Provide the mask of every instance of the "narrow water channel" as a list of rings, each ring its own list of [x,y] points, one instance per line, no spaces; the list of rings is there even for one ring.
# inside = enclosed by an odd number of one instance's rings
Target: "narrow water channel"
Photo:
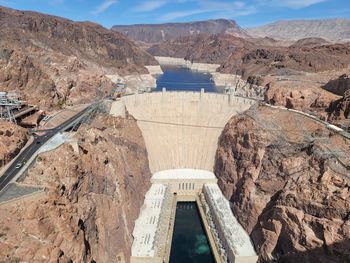
[[[175,221],[174,230],[170,255],[170,263],[214,263],[215,261],[200,217],[199,211],[195,202],[177,202]]]
[[[174,90],[193,91],[200,91],[202,87],[207,92],[220,92],[211,78],[211,74],[193,71],[190,70],[190,69],[178,67],[166,67],[162,66],[162,67],[164,73],[158,77],[157,82],[157,87],[154,91],[161,91],[163,87],[170,91]]]

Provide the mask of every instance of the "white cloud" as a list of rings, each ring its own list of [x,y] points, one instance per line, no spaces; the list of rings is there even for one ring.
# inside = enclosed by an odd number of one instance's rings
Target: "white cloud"
[[[280,5],[283,5],[287,7],[294,8],[302,8],[310,6],[319,3],[327,1],[325,0],[287,0],[285,1],[279,1]]]
[[[134,12],[147,12],[152,11],[161,7],[168,3],[164,0],[151,0],[153,1],[148,1],[138,6],[133,9]]]
[[[182,11],[172,12],[165,14],[159,18],[159,20],[164,22],[167,21],[172,21],[177,19],[180,18],[191,16],[196,14],[207,13],[208,13],[208,10],[202,10],[196,9],[198,10],[194,10]]]
[[[187,17],[198,14],[211,14],[211,17],[222,18],[231,18],[235,17],[248,15],[256,13],[256,8],[251,5],[247,5],[241,1],[230,1],[228,2],[224,1],[202,0],[196,0],[198,7],[197,9],[172,12],[165,14],[158,19],[163,22],[167,21],[171,21],[175,20],[179,18]]]
[[[283,0],[285,1],[277,0],[272,0],[268,1],[264,0],[260,0],[257,2],[259,2],[261,6],[266,5],[278,6],[282,7],[286,7],[296,9],[304,8],[309,6],[327,1],[329,0]]]
[[[299,9],[330,0],[255,0],[248,4],[242,0],[185,0],[147,0],[132,10],[134,12],[149,12],[157,9],[165,5],[172,4],[180,4],[188,2],[192,2],[191,6],[186,9],[171,11],[160,16],[158,20],[162,22],[174,21],[180,18],[189,17],[200,14],[205,14],[209,17],[214,18],[232,18],[240,16],[245,16],[253,14],[260,10],[274,6],[295,9]]]
[[[97,15],[105,11],[111,7],[113,5],[119,2],[116,0],[106,0],[94,9],[91,13],[95,15]]]

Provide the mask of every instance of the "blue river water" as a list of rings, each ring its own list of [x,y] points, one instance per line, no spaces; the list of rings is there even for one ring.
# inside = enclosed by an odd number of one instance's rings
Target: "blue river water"
[[[211,74],[193,71],[190,70],[190,69],[178,67],[162,67],[164,74],[160,75],[157,80],[157,87],[154,91],[161,91],[163,87],[169,90],[200,91],[203,87],[205,90],[205,92],[217,92],[221,91],[215,86],[215,84],[211,78]]]
[[[200,216],[199,211],[195,202],[177,202],[175,221],[173,236],[170,254],[170,263],[213,263],[215,262]]]

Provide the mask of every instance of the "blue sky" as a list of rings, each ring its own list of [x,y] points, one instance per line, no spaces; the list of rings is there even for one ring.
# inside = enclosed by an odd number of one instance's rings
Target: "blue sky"
[[[229,0],[118,0],[0,0],[0,5],[22,10],[32,10],[68,18],[77,21],[91,21],[99,23],[108,28],[115,24],[155,23],[174,22],[182,22],[220,18],[234,19],[243,27],[250,27],[269,23],[277,20],[290,19],[315,19],[341,17],[344,18],[350,18],[350,0],[344,0],[237,0],[233,1]]]

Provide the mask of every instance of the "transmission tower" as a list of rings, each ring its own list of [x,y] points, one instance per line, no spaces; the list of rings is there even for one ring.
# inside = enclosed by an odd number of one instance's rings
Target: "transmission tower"
[[[23,104],[23,103],[19,98],[19,96],[15,93],[4,92],[0,92],[0,119],[16,122],[15,116],[14,112],[20,110]]]

